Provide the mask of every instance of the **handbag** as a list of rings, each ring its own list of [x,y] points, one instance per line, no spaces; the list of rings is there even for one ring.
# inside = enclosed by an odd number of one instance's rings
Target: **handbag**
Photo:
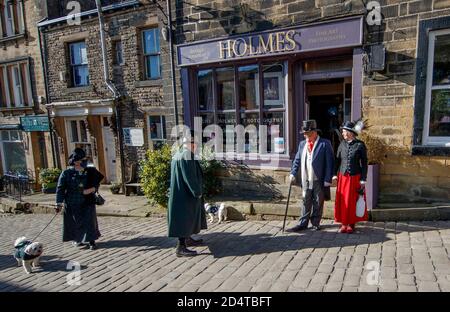
[[[103,205],[105,203],[105,199],[101,196],[99,192],[97,191],[95,194],[95,204],[98,205]]]
[[[356,216],[359,217],[363,217],[365,212],[365,208],[366,204],[363,195],[359,195],[359,197],[356,206]]]

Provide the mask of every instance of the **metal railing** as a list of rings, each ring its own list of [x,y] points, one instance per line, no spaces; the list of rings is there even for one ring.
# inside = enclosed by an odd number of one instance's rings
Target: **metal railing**
[[[1,182],[0,184],[3,190],[5,195],[19,201],[22,201],[22,196],[32,193],[34,181],[32,174],[28,173],[27,174],[21,173],[14,173],[8,172],[1,177]]]

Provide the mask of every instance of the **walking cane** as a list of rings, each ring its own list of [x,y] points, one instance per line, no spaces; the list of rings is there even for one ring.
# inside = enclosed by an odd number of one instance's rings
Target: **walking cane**
[[[292,183],[290,183],[289,186],[288,196],[287,198],[286,207],[285,211],[283,224],[282,233],[284,233],[285,229],[285,225],[287,216],[288,206],[289,206],[289,202],[291,191]]]

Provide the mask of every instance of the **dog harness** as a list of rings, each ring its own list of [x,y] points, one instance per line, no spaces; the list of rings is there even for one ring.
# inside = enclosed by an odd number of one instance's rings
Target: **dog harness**
[[[28,241],[24,241],[15,246],[16,251],[15,249],[14,257],[19,259],[26,260],[31,260],[39,256],[28,255],[30,254],[25,253],[25,250],[28,245],[32,244],[32,241],[26,240]]]
[[[218,212],[219,208],[220,207],[216,205],[212,205],[208,208],[207,212],[209,213],[216,214]]]

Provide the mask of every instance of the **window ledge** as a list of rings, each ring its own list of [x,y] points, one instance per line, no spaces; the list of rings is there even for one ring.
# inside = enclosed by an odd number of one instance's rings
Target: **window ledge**
[[[23,38],[25,37],[25,33],[20,33],[22,34],[17,34],[12,36],[6,37],[4,37],[0,38],[0,42],[5,42],[12,41],[18,39]]]
[[[2,112],[23,111],[30,111],[34,109],[34,107],[32,106],[25,106],[23,107],[0,107],[0,111]]]
[[[137,81],[135,83],[135,87],[140,88],[138,87],[143,87],[158,86],[158,87],[162,86],[162,80],[160,79],[153,79],[155,80],[151,80]]]
[[[75,93],[88,92],[93,91],[93,87],[90,85],[86,86],[78,87],[73,87],[67,88],[67,93]]]
[[[440,146],[413,146],[412,149],[412,155],[419,156],[450,156],[450,147]]]

